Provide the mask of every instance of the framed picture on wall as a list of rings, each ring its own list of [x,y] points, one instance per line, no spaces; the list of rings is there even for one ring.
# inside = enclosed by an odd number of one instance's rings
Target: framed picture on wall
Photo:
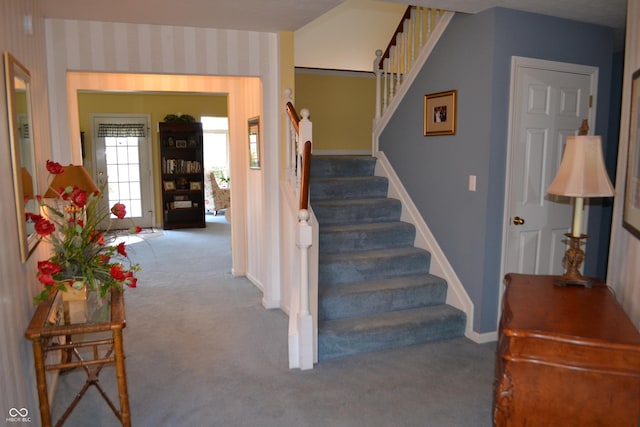
[[[456,100],[457,90],[442,92],[426,95],[424,97],[424,136],[448,135],[452,135],[456,133]]]
[[[249,167],[252,169],[260,169],[261,166],[260,161],[260,148],[259,125],[259,117],[255,117],[248,120],[248,129],[249,151]]]
[[[630,112],[630,121],[626,180],[623,219],[623,226],[640,239],[640,116],[640,70],[637,70],[632,77],[632,82]]]

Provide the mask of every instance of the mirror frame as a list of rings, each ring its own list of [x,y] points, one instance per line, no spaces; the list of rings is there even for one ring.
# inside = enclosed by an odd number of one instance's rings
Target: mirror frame
[[[32,208],[33,213],[39,213],[39,206],[33,197],[27,201],[23,190],[28,187],[28,183],[23,182],[23,177],[28,179],[30,174],[32,195],[38,195],[35,162],[35,147],[33,135],[33,124],[31,106],[31,78],[29,70],[8,52],[4,52],[4,58],[8,121],[11,151],[13,180],[17,218],[21,259],[24,264],[40,240],[32,225],[28,226],[26,219],[26,210],[25,205],[28,203],[33,204]],[[16,80],[21,80],[24,84],[26,94],[26,126],[28,130],[31,144],[30,148],[24,157],[21,152],[23,139],[20,127],[25,123],[21,123],[19,115],[25,113],[18,111],[18,90]]]

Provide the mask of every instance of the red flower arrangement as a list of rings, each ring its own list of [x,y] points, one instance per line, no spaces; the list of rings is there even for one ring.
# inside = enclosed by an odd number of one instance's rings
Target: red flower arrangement
[[[47,204],[41,196],[36,196],[43,215],[27,212],[26,219],[34,223],[35,232],[43,239],[49,241],[53,248],[53,255],[47,260],[38,262],[38,279],[45,289],[34,299],[36,303],[46,300],[55,289],[66,290],[66,284],[78,289],[86,286],[88,290],[99,290],[104,297],[110,289],[122,290],[124,286],[136,288],[137,280],[134,274],[141,269],[138,264],[133,264],[127,254],[124,241],[114,246],[114,236],[106,237],[105,232],[98,229],[99,224],[111,214],[122,220],[126,215],[126,206],[118,202],[107,212],[100,212],[99,204],[104,188],[90,194],[74,185],[64,188],[54,189],[65,208],[59,208],[60,203],[55,205]],[[58,163],[47,160],[46,168],[52,176],[61,174],[65,168]],[[129,228],[130,233],[140,233],[140,227]]]

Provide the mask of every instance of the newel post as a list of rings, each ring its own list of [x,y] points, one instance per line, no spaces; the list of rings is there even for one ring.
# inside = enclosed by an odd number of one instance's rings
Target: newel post
[[[305,208],[298,211],[298,239],[297,246],[300,251],[300,307],[298,315],[299,347],[300,350],[299,355],[300,359],[299,367],[304,370],[313,368],[314,353],[313,348],[313,320],[309,308],[309,275],[308,271],[309,249],[312,243],[312,227],[308,224],[309,212]]]
[[[312,141],[312,123],[309,119],[310,113],[308,109],[304,108],[300,111],[301,117],[299,124],[299,138],[297,151],[299,156],[303,155],[304,148],[304,144],[308,141]]]

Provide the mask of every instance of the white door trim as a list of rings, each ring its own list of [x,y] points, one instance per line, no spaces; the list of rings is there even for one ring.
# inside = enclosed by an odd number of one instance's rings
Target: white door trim
[[[510,188],[511,178],[513,173],[511,165],[512,161],[512,144],[515,137],[516,107],[516,78],[520,70],[524,68],[530,68],[561,72],[590,75],[590,89],[593,97],[591,106],[588,113],[588,118],[591,128],[589,133],[592,135],[596,116],[598,73],[598,67],[544,60],[532,58],[513,56],[511,62],[510,93],[507,146],[506,157],[504,200],[503,213],[503,226],[499,290],[498,321],[502,303],[503,289],[502,279],[507,272],[505,271],[510,221]],[[585,214],[588,214],[588,206],[585,205]]]

